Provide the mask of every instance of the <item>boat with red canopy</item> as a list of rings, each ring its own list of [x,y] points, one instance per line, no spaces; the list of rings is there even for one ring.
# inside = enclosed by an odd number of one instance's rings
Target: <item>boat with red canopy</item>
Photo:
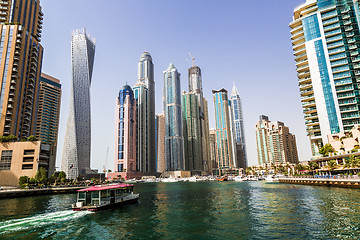
[[[114,208],[128,203],[137,202],[139,198],[139,194],[134,194],[133,191],[134,185],[121,183],[114,185],[102,185],[89,187],[84,189],[78,190],[77,202],[74,204],[72,204],[72,209],[75,211],[81,211],[85,210],[90,211],[96,211],[110,208]]]

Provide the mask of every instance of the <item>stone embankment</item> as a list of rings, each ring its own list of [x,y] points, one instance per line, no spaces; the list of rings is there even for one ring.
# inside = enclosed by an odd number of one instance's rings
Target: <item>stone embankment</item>
[[[30,196],[46,195],[59,194],[74,193],[78,190],[84,188],[84,186],[80,186],[78,187],[64,187],[54,188],[34,189],[21,189],[1,190],[0,193],[0,199],[9,198],[25,197]]]
[[[307,185],[322,186],[335,187],[352,188],[356,188],[360,189],[360,180],[359,178],[355,179],[349,178],[335,178],[337,177],[331,178],[312,178],[302,177],[304,178],[298,177],[286,177],[282,178],[279,178],[279,182],[281,183],[296,184]]]

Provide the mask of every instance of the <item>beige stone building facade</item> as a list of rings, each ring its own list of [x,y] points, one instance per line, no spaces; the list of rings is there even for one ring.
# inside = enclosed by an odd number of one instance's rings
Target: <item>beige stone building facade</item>
[[[359,151],[360,135],[360,125],[354,125],[354,127],[349,131],[345,132],[343,131],[337,134],[330,134],[327,136],[329,144],[333,147],[337,155],[338,154],[346,154]]]
[[[19,178],[21,176],[35,177],[36,173],[41,166],[47,171],[49,177],[54,173],[55,167],[55,154],[52,150],[51,145],[47,144],[44,144],[40,141],[36,141],[30,142],[6,142],[0,143],[0,186],[18,186]]]
[[[157,143],[156,147],[157,155],[157,172],[159,173],[163,173],[165,170],[165,115],[163,114],[157,114],[156,117],[156,135]]]
[[[268,116],[261,115],[260,118],[255,127],[256,132],[257,148],[258,157],[259,165],[267,164],[288,163],[297,163],[299,162],[297,149],[296,144],[295,136],[289,132],[289,128],[284,125],[284,123],[278,121],[274,122],[269,121]]]

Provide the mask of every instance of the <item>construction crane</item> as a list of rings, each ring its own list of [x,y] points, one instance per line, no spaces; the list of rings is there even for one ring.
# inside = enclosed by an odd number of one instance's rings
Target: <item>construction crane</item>
[[[195,65],[194,60],[195,62],[195,57],[192,56],[190,52],[187,54],[189,55],[191,59],[191,63],[187,58],[186,61],[188,61],[192,66],[193,68]]]

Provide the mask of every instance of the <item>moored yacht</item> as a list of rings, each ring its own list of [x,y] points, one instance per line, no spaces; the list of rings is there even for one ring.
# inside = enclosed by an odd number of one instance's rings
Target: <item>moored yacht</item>
[[[72,204],[72,209],[75,211],[81,211],[85,210],[90,211],[96,211],[110,208],[114,208],[124,204],[138,201],[139,194],[133,194],[133,184],[128,184],[121,183],[114,185],[100,185],[78,190],[77,202],[74,204]]]

